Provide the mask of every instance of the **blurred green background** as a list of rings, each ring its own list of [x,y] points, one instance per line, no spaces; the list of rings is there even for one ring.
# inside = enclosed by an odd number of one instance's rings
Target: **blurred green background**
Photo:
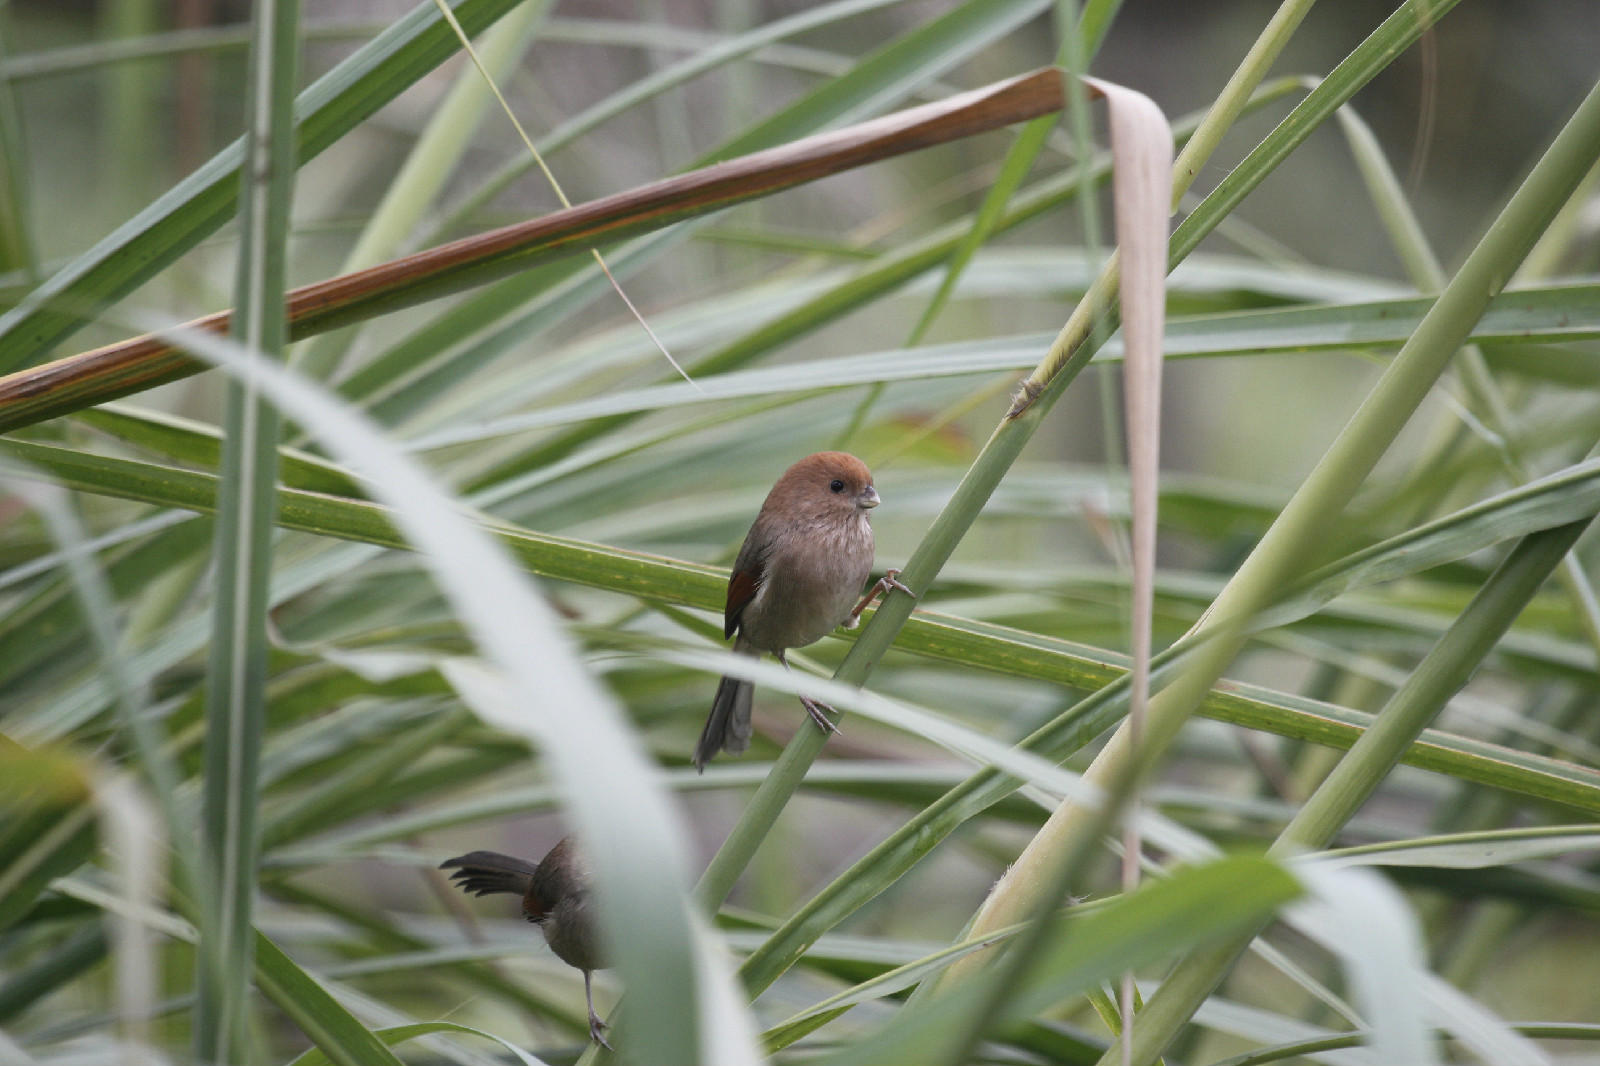
[[[448,1014],[570,1061],[582,988],[506,909],[460,902],[429,871],[439,858],[481,845],[536,857],[563,832],[545,768],[523,743],[467,716],[431,667],[382,679],[347,668],[349,650],[443,657],[465,649],[463,631],[412,557],[293,532],[280,540],[273,654],[266,812],[284,818],[265,853],[263,929],[330,975],[416,1019]],[[617,297],[598,285],[518,324],[478,362],[379,419],[446,482],[502,521],[607,545],[726,566],[769,482],[796,456],[839,445],[867,457],[886,503],[874,516],[880,569],[909,557],[1006,406],[1016,369],[834,389],[821,359],[902,352],[939,279],[937,271],[755,351],[761,365],[799,368],[788,386],[709,405],[658,397],[635,424],[605,427],[563,453],[561,432],[587,417],[440,448],[427,440],[671,379]],[[0,68],[17,134],[8,160],[33,256],[0,279],[0,309],[142,209],[240,133],[248,4],[218,0],[11,0],[0,5]],[[1594,81],[1600,20],[1586,0],[1466,0],[1355,97],[1448,275]],[[648,262],[617,269],[629,296],[688,365],[978,208],[1013,137],[1007,130],[916,153],[726,211]],[[1157,643],[1185,632],[1375,383],[1393,345],[1172,361],[1166,383]],[[1100,366],[1075,383],[1005,481],[921,606],[1115,652],[1126,648],[1120,444]],[[1353,304],[1414,293],[1338,126],[1330,121],[1286,160],[1172,277],[1173,315]],[[894,5],[790,39],[630,108],[549,157],[573,203],[667,176],[958,5],[930,0]],[[1439,969],[1504,1017],[1600,1022],[1595,946],[1600,888],[1581,855],[1479,887],[1433,870],[1402,877]],[[683,797],[698,863],[709,860],[802,714],[789,697],[763,695],[751,755],[698,782],[684,767],[715,679],[636,649],[713,642],[713,612],[663,609],[661,600],[550,582],[549,595]],[[931,741],[851,718],[822,763],[842,776],[801,794],[786,810],[722,919],[743,951],[966,771]],[[503,89],[535,138],[687,55],[814,5],[796,2],[560,2],[539,26]],[[1493,548],[1358,594],[1258,641],[1228,676],[1374,712],[1502,556]],[[1016,797],[973,819],[943,848],[885,889],[756,1005],[768,1026],[854,982],[949,942],[1044,817]],[[3,605],[18,622],[0,633],[0,722],[118,765],[132,762],[101,698],[55,731],[97,663],[57,580],[26,570],[51,544],[20,504],[8,511]],[[1576,612],[1548,589],[1439,727],[1595,769],[1594,657]],[[1110,244],[1110,195],[1101,189],[1088,242],[1084,212],[1068,201],[987,243],[922,344],[1021,337],[1042,355]],[[1226,847],[1264,843],[1331,764],[1331,748],[1196,719],[1153,792],[1153,805]],[[464,66],[458,57],[430,73],[299,172],[290,250],[292,284],[334,276]],[[1438,389],[1325,544],[1322,562],[1510,487],[1491,433],[1458,415],[1472,400],[1454,380]],[[208,533],[190,520],[149,537],[117,585],[125,653],[165,646],[146,679],[187,773],[195,773]],[[1128,0],[1091,71],[1151,95],[1174,120],[1213,101],[1275,4]],[[1086,694],[1075,687],[894,652],[871,686],[1012,742]],[[1346,834],[1351,843],[1470,828],[1592,819],[1592,815],[1403,766]],[[532,169],[483,205],[456,209],[523,148],[503,115],[489,107],[445,181],[386,257],[554,210],[560,201]],[[1594,340],[1562,345],[1570,379],[1497,369],[1516,417],[1516,441],[1533,475],[1570,467],[1596,436]],[[129,336],[146,310],[188,318],[230,305],[237,249],[231,223],[60,347],[59,356]],[[981,85],[1051,63],[1058,35],[1043,14],[892,86],[877,111]],[[66,1061],[82,1031],[104,1031],[108,978],[98,957],[8,1016],[42,1061]],[[399,0],[306,0],[304,81],[308,84],[412,7]],[[1324,75],[1397,6],[1361,0],[1316,6],[1274,67],[1275,75]],[[199,457],[70,418],[19,435],[94,453],[207,470]],[[342,381],[467,303],[468,296],[384,316],[354,332]],[[1279,1019],[1332,1024],[1307,992],[1251,958],[1226,992]],[[1200,173],[1180,219],[1301,99],[1295,92],[1241,119]],[[1545,276],[1590,278],[1600,254],[1600,202],[1589,196],[1540,263]],[[133,398],[136,407],[220,423],[222,381],[209,373]],[[0,939],[0,965],[13,975],[60,953],[77,928],[41,918]],[[172,511],[85,494],[79,504],[91,533],[112,535]],[[882,1004],[861,1007],[790,1056],[844,1045],[889,1015]],[[1172,1061],[1214,1062],[1246,1044],[1212,1029],[1193,1032]],[[261,1061],[282,1061],[305,1042],[279,1015],[262,1010]],[[1083,1061],[1034,1035],[982,1061]],[[1029,179],[1056,177],[1073,156],[1073,130],[1063,121]],[[1279,929],[1288,950],[1317,978],[1346,991],[1327,957]],[[1092,1043],[1107,1034],[1078,1000],[1049,1020]],[[184,992],[191,957],[175,945],[162,953],[163,997]],[[487,321],[453,324],[441,352],[480,342]],[[184,1060],[184,1022],[175,1014],[156,1041]],[[830,639],[805,654],[830,669],[847,645]],[[526,799],[475,818],[473,804],[510,795]],[[482,950],[463,964],[449,951],[476,937]],[[408,742],[419,746],[401,766],[382,762]],[[1090,879],[1110,891],[1112,857]]]

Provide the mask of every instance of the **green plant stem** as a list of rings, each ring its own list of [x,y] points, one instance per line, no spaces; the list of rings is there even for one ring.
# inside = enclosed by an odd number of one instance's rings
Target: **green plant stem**
[[[101,70],[102,98],[98,136],[100,157],[98,201],[118,221],[145,203],[145,193],[156,181],[160,161],[146,118],[155,108],[159,90],[159,72],[148,63],[111,66]],[[102,40],[137,39],[155,30],[162,6],[148,0],[112,0],[99,6],[98,38]]]
[[[1110,792],[1129,775],[1142,778],[1165,751],[1194,708],[1244,646],[1250,621],[1273,601],[1314,558],[1321,540],[1469,335],[1470,330],[1600,153],[1600,89],[1597,85],[1527,178],[1331,447],[1220,594],[1192,635],[1202,639],[1181,675],[1151,700],[1140,752],[1133,752],[1124,722],[1085,773],[1086,782]],[[1042,856],[1070,848],[1070,841],[1098,825],[1098,813],[1069,801],[1054,814],[1037,841]],[[998,899],[979,916],[974,936],[995,925],[1010,924],[1029,909],[1025,893],[1014,899]],[[956,981],[971,968],[956,966],[946,974],[946,981]]]
[[[1093,692],[1022,741],[1021,747],[1061,760],[1114,724],[1119,715],[1126,664],[1115,654],[1014,629],[924,610],[912,615],[895,640],[897,649],[943,662]],[[531,575],[709,611],[721,609],[727,574],[712,567],[485,522]],[[0,438],[0,468],[35,477],[43,470],[67,488],[211,514],[216,511],[217,476]],[[1600,773],[1572,763],[1551,760],[1449,734],[1426,735],[1405,757],[1409,765],[1591,813],[1600,812]],[[1235,682],[1209,693],[1200,713],[1216,720],[1330,747],[1348,747],[1367,726],[1368,714]],[[399,550],[411,548],[384,507],[363,501],[340,500],[314,492],[281,489],[277,522],[285,529]],[[1011,794],[1020,782],[987,768],[970,777],[900,831],[930,847],[966,818]],[[1503,528],[1496,526],[1458,549],[1432,558],[1445,562],[1509,538],[1581,517],[1564,505]],[[145,662],[153,672],[179,663],[200,647],[184,642]],[[53,728],[68,729],[96,713],[106,695],[81,693],[82,715]],[[1415,543],[1403,537],[1393,542],[1395,552],[1413,555]],[[1165,677],[1175,657],[1171,649],[1155,658]],[[444,691],[442,681],[424,691]],[[1412,572],[1387,570],[1391,578]],[[82,687],[100,690],[92,678]]]
[[[0,272],[20,270],[24,279],[30,283],[37,282],[39,265],[31,227],[31,193],[23,129],[16,103],[13,79],[0,75]],[[0,17],[0,57],[5,57],[8,39],[4,19]]]
[[[266,619],[270,606],[279,428],[278,412],[246,379],[229,384],[216,540],[216,588],[213,630],[206,682],[206,736],[202,791],[201,939],[195,1033],[196,1054],[201,1063],[249,1062],[248,990],[256,938],[252,921],[259,857],[259,762],[264,720],[267,664]],[[287,245],[295,175],[294,102],[299,74],[299,0],[262,0],[256,5],[248,75],[249,96],[240,200],[240,245],[234,337],[256,360],[282,359],[288,332],[284,295],[287,285]]]
[[[1082,44],[1084,53],[1089,56],[1096,54],[1110,28],[1111,24],[1122,5],[1123,0],[1088,0],[1084,3],[1082,14],[1077,29],[1076,37]]]
[[[1367,125],[1349,107],[1340,110],[1339,117],[1371,196],[1398,255],[1416,287],[1422,292],[1435,293],[1445,285],[1446,275],[1379,144]],[[1536,476],[1520,446],[1521,431],[1479,345],[1466,345],[1460,353],[1461,376],[1468,405],[1474,415],[1496,436],[1493,445],[1508,476],[1516,484],[1524,484]],[[1572,605],[1579,626],[1591,646],[1600,654],[1600,600],[1577,558],[1569,556],[1562,564],[1559,580]],[[1416,483],[1423,486],[1453,454],[1454,437],[1452,433],[1418,469]],[[1593,169],[1579,188],[1590,186],[1596,173]],[[1530,263],[1526,261],[1518,276],[1526,279]],[[1569,214],[1574,196],[1563,206],[1561,214]],[[1550,237],[1541,235],[1541,244]]]
[[[1261,1049],[1214,1063],[1213,1066],[1258,1066],[1315,1055],[1321,1052],[1363,1047],[1372,1036],[1365,1030],[1277,1045]],[[1508,1028],[1517,1033],[1536,1040],[1600,1040],[1600,1026],[1584,1024],[1569,1024],[1511,1023]],[[1450,1033],[1442,1029],[1434,1031],[1437,1039],[1446,1038]]]
[[[1325,848],[1389,775],[1409,745],[1477,671],[1488,654],[1590,523],[1586,520],[1531,535],[1518,544],[1386,706],[1369,729],[1325,779],[1280,834],[1268,854],[1285,855]],[[1183,1027],[1256,936],[1259,929],[1185,958],[1166,978],[1137,1019],[1133,1034],[1133,1062],[1143,1064],[1155,1059]],[[1113,1066],[1115,1049],[1101,1058],[1099,1066]]]
[[[1186,671],[1151,700],[1140,751],[1134,752],[1124,722],[1085,773],[1085,781],[1115,795],[1127,780],[1146,776],[1192,713],[1196,699],[1212,687],[1245,644],[1248,626],[1313,559],[1324,530],[1330,527],[1437,380],[1484,311],[1600,153],[1600,88],[1597,84],[1509,202],[1344,429],[1221,593],[1192,635],[1203,640],[1189,657]],[[1044,869],[1051,854],[1076,852],[1079,837],[1098,830],[1102,813],[1068,800],[1029,846]],[[1010,892],[992,896],[973,926],[973,935],[1014,922],[1031,910],[1029,880],[1018,878]],[[947,971],[946,981],[958,981],[974,967],[957,967]],[[1026,852],[1014,872],[1032,866]]]

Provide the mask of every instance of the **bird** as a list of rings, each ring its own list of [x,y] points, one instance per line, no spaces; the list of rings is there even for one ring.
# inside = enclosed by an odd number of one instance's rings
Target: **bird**
[[[786,650],[814,643],[841,624],[854,629],[863,610],[878,596],[895,588],[915,597],[893,568],[857,601],[872,568],[875,548],[868,514],[881,503],[867,466],[853,454],[827,450],[798,460],[779,477],[765,500],[738,553],[727,588],[723,637],[735,637],[734,652],[755,657],[768,652],[787,668]],[[695,750],[694,763],[699,771],[721,750],[736,755],[747,749],[750,737],[753,682],[724,675]],[[838,732],[820,702],[802,695],[801,702],[814,722],[827,733]]]
[[[591,1040],[610,1050],[604,1036],[605,1025],[595,1012],[592,990],[592,971],[606,968],[595,916],[591,908],[592,872],[587,858],[572,836],[563,837],[538,863],[484,849],[444,861],[439,868],[455,870],[450,877],[463,891],[478,896],[502,893],[522,896],[522,915],[541,928],[546,941],[558,958],[583,972]]]

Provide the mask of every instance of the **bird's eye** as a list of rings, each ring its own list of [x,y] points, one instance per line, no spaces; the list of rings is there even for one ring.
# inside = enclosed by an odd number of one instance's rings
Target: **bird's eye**
[[[843,480],[835,479],[830,482],[830,490],[835,493],[839,493],[843,491],[845,487]]]

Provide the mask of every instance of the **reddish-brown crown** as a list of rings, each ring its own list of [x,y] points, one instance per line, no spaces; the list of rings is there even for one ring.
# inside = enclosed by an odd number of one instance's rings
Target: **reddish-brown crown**
[[[823,496],[840,496],[851,501],[868,486],[872,485],[872,474],[861,460],[847,453],[835,451],[814,453],[794,463],[777,481],[768,500],[769,505],[777,500]],[[831,485],[836,481],[843,482],[842,492],[834,492]]]

